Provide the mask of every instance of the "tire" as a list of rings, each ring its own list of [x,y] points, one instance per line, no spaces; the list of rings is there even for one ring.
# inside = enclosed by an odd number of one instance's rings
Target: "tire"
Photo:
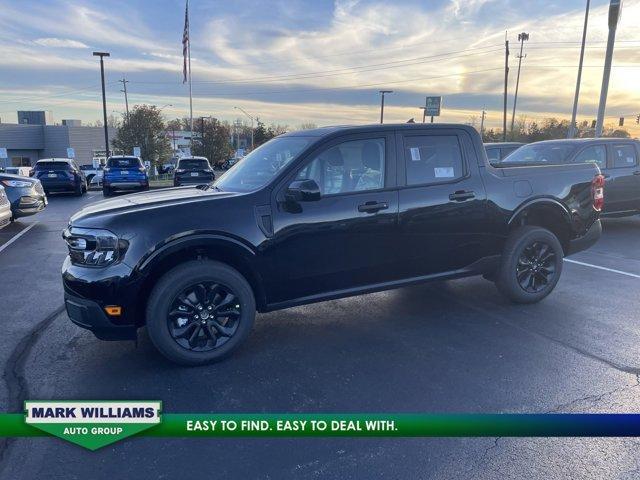
[[[108,187],[104,187],[103,185],[103,195],[104,197],[108,197],[111,196],[112,192],[110,188]]]
[[[78,196],[82,196],[83,192],[83,186],[81,182],[79,185],[75,187],[74,191],[74,195],[80,197]]]
[[[190,261],[176,267],[162,276],[151,292],[146,309],[147,329],[152,343],[166,358],[181,365],[194,366],[216,362],[228,356],[239,347],[247,337],[253,325],[256,311],[255,300],[252,289],[244,277],[232,267],[215,261],[204,260],[200,261]],[[237,312],[232,315],[218,315],[224,311]],[[197,335],[192,345],[192,337]],[[190,302],[181,302],[185,298]],[[204,308],[198,310],[195,305]],[[219,299],[217,307],[215,299]],[[227,300],[230,293],[232,298]]]
[[[553,233],[546,229],[534,226],[523,226],[514,231],[507,240],[502,256],[500,268],[496,273],[496,285],[499,291],[511,301],[524,304],[538,302],[551,293],[559,280],[562,271],[564,252],[558,239]]]

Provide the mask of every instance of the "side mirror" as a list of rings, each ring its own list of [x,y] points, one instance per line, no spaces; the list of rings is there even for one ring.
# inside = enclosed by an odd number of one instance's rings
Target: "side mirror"
[[[315,180],[309,179],[305,179],[303,180],[295,180],[290,184],[285,193],[285,199],[289,202],[295,203],[302,202],[318,201],[321,197],[320,188]]]

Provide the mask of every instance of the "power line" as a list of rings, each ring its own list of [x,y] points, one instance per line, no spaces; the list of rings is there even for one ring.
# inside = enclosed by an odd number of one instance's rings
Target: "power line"
[[[10,100],[6,100],[0,101],[0,104],[5,104],[18,103],[22,101],[28,101],[42,99],[46,99],[71,95],[98,88],[94,85],[88,87],[84,87],[65,92],[63,92],[56,94],[52,94],[40,96],[33,96],[14,99]],[[113,85],[119,82],[110,82],[105,85]]]
[[[492,53],[499,49],[495,49],[479,52],[469,53],[465,53],[461,55],[453,55],[468,51],[469,49],[449,52],[434,55],[410,58],[396,61],[365,65],[346,67],[336,69],[317,71],[264,76],[230,80],[210,81],[204,80],[193,83],[206,84],[210,84],[257,83],[261,83],[281,80],[296,79],[315,78],[355,73],[358,73],[358,69],[366,69],[364,71],[372,71],[414,65],[418,64],[485,54]],[[143,81],[131,81],[132,83],[143,84],[174,84],[178,82]]]

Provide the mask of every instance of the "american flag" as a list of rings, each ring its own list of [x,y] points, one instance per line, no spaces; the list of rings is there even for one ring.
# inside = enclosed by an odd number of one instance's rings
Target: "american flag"
[[[183,46],[183,83],[187,82],[187,62],[189,43],[189,23],[188,4],[188,0],[187,0],[186,4],[184,29],[182,42]]]

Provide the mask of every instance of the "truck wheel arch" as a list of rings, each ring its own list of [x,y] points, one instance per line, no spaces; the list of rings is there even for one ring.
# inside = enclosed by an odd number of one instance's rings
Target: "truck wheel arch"
[[[525,203],[520,206],[515,210],[508,223],[509,229],[509,233],[520,226],[529,225],[539,226],[550,231],[557,237],[561,244],[565,253],[568,252],[571,235],[571,215],[568,209],[560,202],[555,199],[549,198],[538,198]]]
[[[262,310],[266,304],[266,298],[262,283],[261,276],[255,264],[255,253],[247,246],[232,238],[221,235],[214,235],[200,234],[174,240],[164,245],[142,261],[137,270],[145,277],[140,292],[140,299],[137,318],[143,322],[147,301],[151,291],[161,276],[178,265],[191,260],[206,259],[215,260],[230,266],[243,275],[252,288],[258,310]]]

